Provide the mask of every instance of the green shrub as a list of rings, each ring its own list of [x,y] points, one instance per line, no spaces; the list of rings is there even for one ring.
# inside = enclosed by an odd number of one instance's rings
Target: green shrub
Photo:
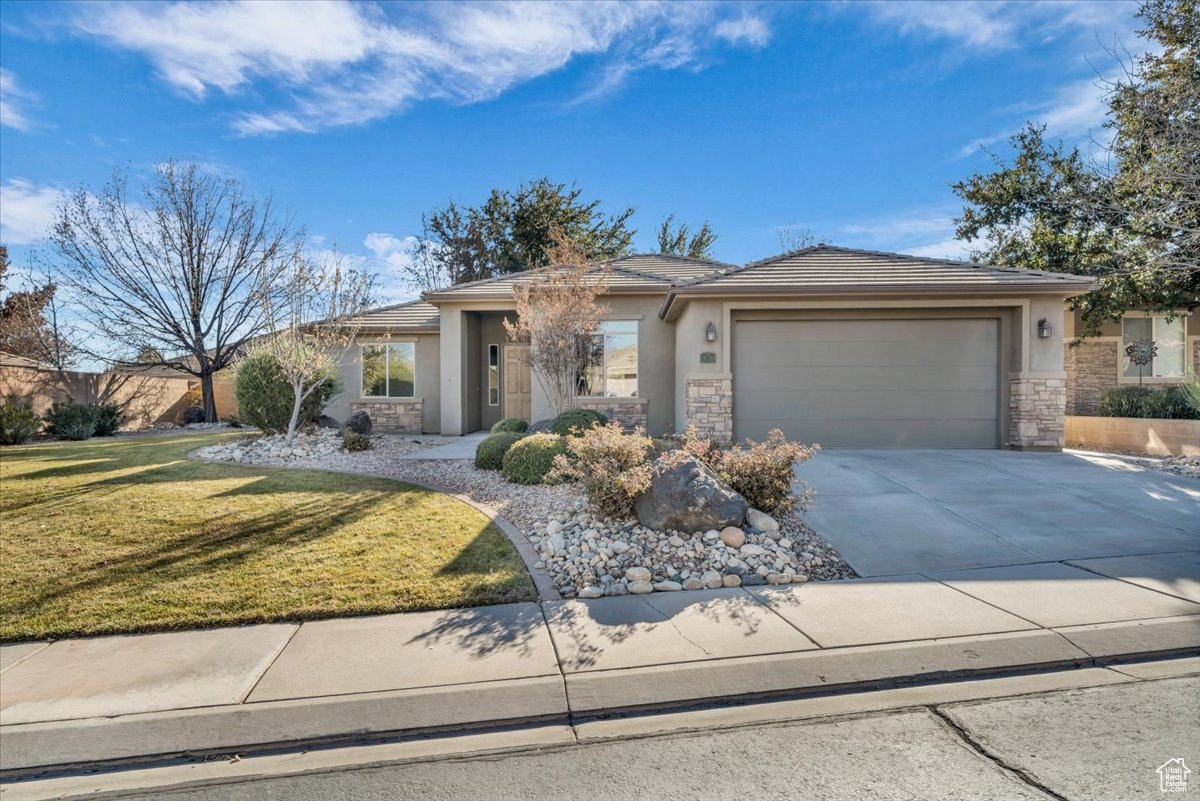
[[[342,432],[343,449],[348,452],[358,452],[368,450],[372,448],[370,436],[350,430],[346,430]]]
[[[1195,419],[1200,419],[1200,376],[1191,375],[1189,381],[1180,387],[1181,392],[1188,407],[1193,414]]]
[[[551,426],[551,432],[563,436],[579,436],[583,431],[596,426],[605,425],[608,421],[606,416],[601,413],[588,409],[573,409],[562,413],[557,416]]]
[[[241,359],[236,368],[235,393],[242,422],[258,427],[266,433],[286,432],[294,404],[294,392],[290,382],[284,374],[274,356],[267,349],[255,349]],[[301,407],[299,425],[315,424],[329,399],[341,389],[340,377],[331,371],[325,382],[306,398]]]
[[[522,438],[511,445],[503,458],[501,471],[504,478],[510,482],[522,484],[535,484],[550,483],[549,475],[555,464],[555,457],[566,452],[565,438],[554,434],[534,434]]]
[[[745,447],[735,447],[725,450],[710,450],[709,454],[715,469],[722,479],[745,498],[752,507],[769,514],[787,514],[799,503],[802,509],[807,503],[811,492],[806,490],[798,495],[793,488],[794,477],[793,464],[806,461],[812,457],[819,446],[810,447],[787,441],[781,429],[772,429],[763,443],[747,439]]]
[[[475,456],[475,467],[479,469],[498,470],[502,468],[504,457],[510,447],[525,435],[520,432],[502,431],[490,435],[478,444]]]
[[[9,398],[0,405],[0,444],[11,445],[23,444],[31,440],[41,426],[41,421],[33,411],[31,406],[14,398]]]
[[[116,433],[124,417],[120,405],[113,403],[100,402],[91,404],[95,422],[94,436],[101,437],[111,436]]]
[[[557,456],[550,480],[572,480],[580,482],[591,507],[601,514],[611,517],[625,519],[634,517],[634,500],[649,488],[651,481],[651,460],[653,453],[653,442],[640,428],[631,434],[625,434],[620,423],[615,422],[590,428],[579,436],[566,438],[568,454]]]
[[[499,421],[491,427],[490,433],[494,434],[504,432],[524,433],[529,427],[528,422],[519,418],[506,418]]]
[[[202,406],[198,405],[188,405],[181,411],[179,418],[180,425],[186,425],[205,422],[206,418],[205,412]]]
[[[59,439],[68,440],[85,440],[92,436],[96,429],[95,411],[90,404],[78,404],[71,402],[55,402],[44,416],[46,433]]]
[[[1169,419],[1200,419],[1200,411],[1192,404],[1191,391],[1187,386],[1156,387],[1137,385],[1110,388],[1102,393],[1099,411],[1100,416],[1115,417]]]

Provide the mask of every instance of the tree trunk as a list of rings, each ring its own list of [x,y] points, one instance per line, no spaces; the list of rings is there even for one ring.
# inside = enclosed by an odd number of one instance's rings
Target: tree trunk
[[[200,379],[202,395],[202,403],[206,422],[213,423],[218,421],[215,403],[215,399],[213,375],[211,372],[201,374]]]
[[[294,442],[298,421],[304,398],[304,391],[303,384],[293,384],[294,394],[294,401],[292,413],[289,422],[285,440],[287,446],[291,447]]]

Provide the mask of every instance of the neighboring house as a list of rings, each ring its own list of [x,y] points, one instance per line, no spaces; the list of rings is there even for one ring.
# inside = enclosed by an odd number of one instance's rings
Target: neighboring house
[[[1067,415],[1098,415],[1102,393],[1109,388],[1140,383],[1147,385],[1166,385],[1184,383],[1190,373],[1200,374],[1200,319],[1191,311],[1177,310],[1172,320],[1168,314],[1149,314],[1137,311],[1126,312],[1121,320],[1104,323],[1098,336],[1078,337],[1077,332],[1083,329],[1078,313],[1067,310],[1066,315],[1066,339],[1065,362],[1067,374]],[[1152,339],[1157,348],[1157,355],[1150,364],[1139,369],[1125,354],[1125,348],[1134,341]]]
[[[1056,448],[1062,446],[1066,382],[1062,328],[1064,299],[1092,290],[1094,281],[1084,277],[819,245],[741,266],[663,254],[630,256],[611,261],[604,321],[594,343],[595,363],[580,379],[579,405],[658,434],[691,426],[718,440],[762,438],[775,426],[794,439],[831,446],[888,447]],[[509,342],[502,320],[515,314],[512,290],[526,275],[514,274],[425,293],[423,300],[366,313],[358,343],[343,363],[345,391],[331,401],[327,412],[342,420],[356,409],[366,409],[380,429],[457,435],[487,428],[504,417],[543,419],[553,414],[518,345]]]

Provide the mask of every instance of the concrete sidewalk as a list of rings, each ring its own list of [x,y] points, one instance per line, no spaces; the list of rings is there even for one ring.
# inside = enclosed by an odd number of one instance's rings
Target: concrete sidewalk
[[[269,745],[546,722],[571,722],[622,711],[675,708],[741,699],[884,687],[957,677],[1086,666],[1124,659],[1200,653],[1200,555],[1195,552],[1079,566],[1056,563],[801,585],[519,604],[448,611],[0,646],[0,721],[4,771],[144,758],[155,754],[242,752]],[[1181,564],[1190,565],[1191,578],[1179,578]]]
[[[435,441],[442,443],[430,448],[419,450],[404,454],[397,458],[403,460],[474,460],[476,449],[479,443],[490,434],[486,430],[456,437],[440,437],[426,436],[422,437],[422,441]]]

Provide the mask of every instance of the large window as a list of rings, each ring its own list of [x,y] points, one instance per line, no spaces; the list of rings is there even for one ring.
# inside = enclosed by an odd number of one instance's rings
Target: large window
[[[638,364],[637,321],[611,321],[601,323],[597,331],[581,340],[586,366],[579,376],[577,382],[577,395],[584,397],[636,397],[638,393]]]
[[[1123,338],[1121,352],[1123,377],[1134,379],[1140,377],[1167,378],[1184,377],[1186,358],[1185,318],[1181,315],[1169,320],[1164,316],[1127,317],[1123,319]],[[1139,367],[1125,352],[1126,347],[1143,340],[1151,340],[1156,348],[1156,354],[1149,364]]]
[[[379,397],[410,398],[414,397],[415,382],[415,343],[388,343],[375,345],[363,345],[361,363],[363,397]]]

